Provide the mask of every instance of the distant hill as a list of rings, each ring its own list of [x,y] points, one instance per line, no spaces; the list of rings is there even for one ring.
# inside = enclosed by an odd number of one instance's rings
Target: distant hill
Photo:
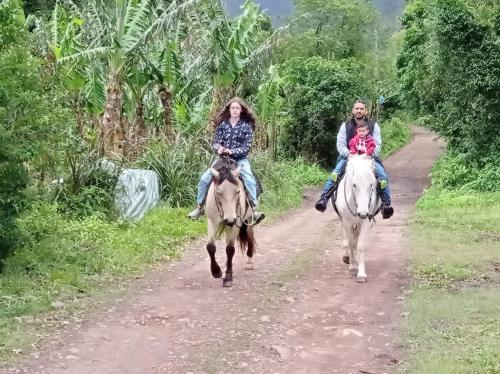
[[[280,25],[284,19],[292,14],[293,10],[293,0],[253,0],[258,4],[267,12],[272,19],[275,26]],[[373,0],[375,6],[387,20],[395,20],[401,14],[405,4],[405,0]],[[230,16],[234,16],[239,13],[240,7],[244,2],[244,0],[226,0],[228,12]]]

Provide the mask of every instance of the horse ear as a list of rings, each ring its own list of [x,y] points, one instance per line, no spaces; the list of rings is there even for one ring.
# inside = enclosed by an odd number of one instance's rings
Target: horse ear
[[[216,169],[212,168],[210,169],[213,176],[213,177],[218,178],[220,174]]]
[[[241,170],[241,168],[240,167],[236,168],[237,169],[231,171],[232,175],[235,177],[239,177]]]

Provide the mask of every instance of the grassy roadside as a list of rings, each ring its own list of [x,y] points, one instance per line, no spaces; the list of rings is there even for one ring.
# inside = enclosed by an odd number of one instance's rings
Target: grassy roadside
[[[91,301],[120,284],[143,274],[158,264],[180,257],[180,251],[187,242],[206,233],[206,224],[204,220],[193,222],[186,218],[187,208],[181,209],[161,206],[153,210],[141,221],[135,224],[114,222],[98,215],[78,220],[69,218],[59,213],[56,205],[42,203],[18,219],[18,223],[24,243],[7,261],[4,272],[0,276],[0,362],[10,361],[17,355],[28,352],[42,331],[77,314],[80,309],[93,305]],[[300,204],[304,186],[322,183],[327,174],[316,166],[307,164],[303,161],[265,163],[265,159],[256,159],[254,164],[258,168],[265,191],[262,197],[262,205],[266,212],[275,217],[287,210]]]
[[[498,224],[500,217],[500,192],[488,193],[473,193],[462,191],[445,192],[432,187],[419,202],[410,229],[411,259],[411,271],[415,280],[406,305],[408,316],[404,326],[403,342],[408,358],[400,370],[406,373],[500,373],[500,228]]]

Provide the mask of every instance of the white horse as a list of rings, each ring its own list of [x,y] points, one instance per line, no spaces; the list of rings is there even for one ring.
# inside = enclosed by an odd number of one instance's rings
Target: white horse
[[[355,273],[358,282],[366,282],[367,277],[365,269],[365,256],[368,244],[368,238],[373,219],[380,209],[380,200],[377,193],[377,182],[374,171],[374,160],[364,155],[351,155],[348,160],[345,175],[339,183],[336,201],[332,201],[341,221],[343,232],[343,246],[345,250],[343,261],[349,265],[349,271],[354,275]]]
[[[226,272],[223,281],[223,287],[231,287],[233,280],[232,262],[235,251],[235,243],[237,239],[243,253],[246,249],[247,259],[245,270],[254,270],[252,258],[255,251],[255,243],[252,219],[253,212],[245,195],[244,187],[239,177],[240,169],[235,167],[235,163],[230,163],[228,159],[220,159],[211,169],[213,179],[208,192],[206,203],[206,213],[208,220],[208,228],[207,249],[211,262],[211,272],[214,278],[222,277],[222,271],[215,258],[216,249],[215,240],[219,231],[225,231],[227,261],[226,262]]]

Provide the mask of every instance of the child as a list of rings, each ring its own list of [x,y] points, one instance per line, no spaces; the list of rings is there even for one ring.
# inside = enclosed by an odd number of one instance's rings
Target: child
[[[356,129],[357,135],[350,140],[349,144],[349,148],[350,154],[365,154],[369,156],[373,156],[376,146],[375,140],[369,133],[368,124],[364,122],[357,125]]]

